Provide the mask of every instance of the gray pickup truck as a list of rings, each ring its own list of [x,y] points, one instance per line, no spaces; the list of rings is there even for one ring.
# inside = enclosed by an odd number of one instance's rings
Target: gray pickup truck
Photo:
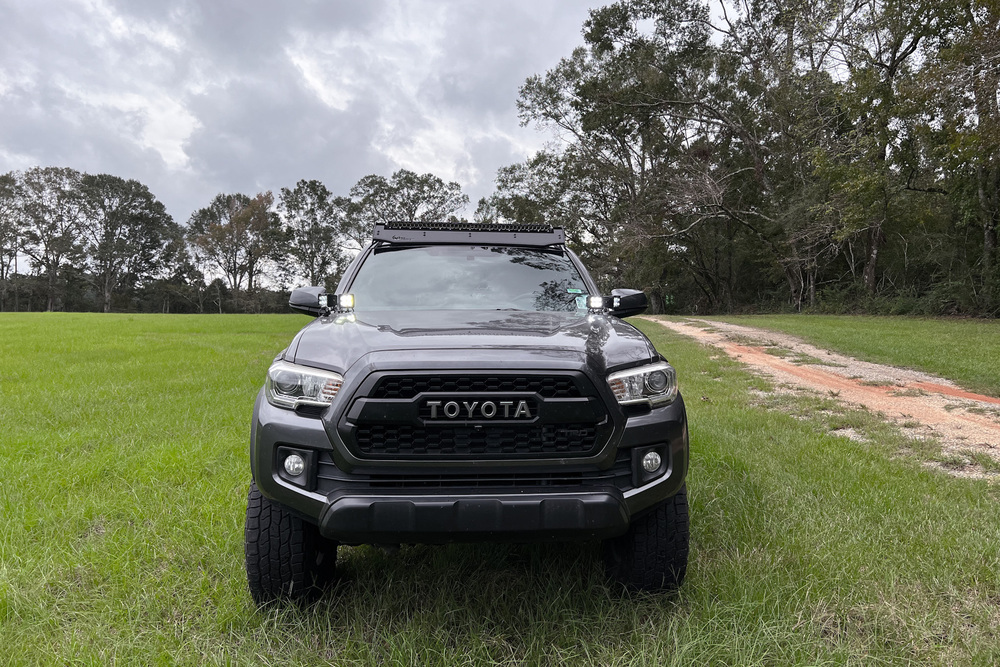
[[[470,542],[599,541],[610,580],[634,589],[674,590],[682,583],[688,559],[689,525],[685,481],[690,456],[686,415],[674,370],[641,332],[620,318],[644,312],[648,304],[643,292],[619,289],[604,297],[578,257],[566,247],[563,230],[547,226],[428,223],[377,224],[372,243],[356,256],[333,295],[316,286],[293,291],[289,307],[315,317],[273,361],[254,406],[250,453],[252,475],[245,526],[246,569],[251,595],[258,605],[310,595],[334,573],[338,545]]]

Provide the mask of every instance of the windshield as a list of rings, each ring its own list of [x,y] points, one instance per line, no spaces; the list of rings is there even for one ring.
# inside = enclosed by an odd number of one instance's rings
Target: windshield
[[[511,247],[447,246],[379,247],[365,260],[351,286],[359,310],[393,310],[465,309],[554,311],[586,311],[587,288],[580,274],[568,256],[564,252]]]

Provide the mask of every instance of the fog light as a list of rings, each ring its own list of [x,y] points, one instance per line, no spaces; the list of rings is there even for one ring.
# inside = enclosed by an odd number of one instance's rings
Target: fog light
[[[642,463],[644,470],[650,473],[655,472],[661,466],[661,457],[656,451],[650,451],[643,456]],[[287,458],[286,460],[286,468],[287,466]]]
[[[284,459],[284,470],[290,475],[294,477],[302,474],[305,469],[305,461],[299,454],[291,454]]]

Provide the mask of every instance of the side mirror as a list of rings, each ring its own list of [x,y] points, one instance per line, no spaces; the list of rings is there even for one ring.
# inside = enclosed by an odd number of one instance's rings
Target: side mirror
[[[648,304],[648,299],[643,291],[631,289],[613,289],[612,296],[617,297],[617,306],[610,310],[610,314],[623,318],[641,314],[646,311]]]
[[[325,293],[324,287],[312,286],[308,287],[298,288],[292,291],[289,301],[289,305],[291,309],[297,312],[315,317],[320,316],[324,309],[320,302],[320,296]]]

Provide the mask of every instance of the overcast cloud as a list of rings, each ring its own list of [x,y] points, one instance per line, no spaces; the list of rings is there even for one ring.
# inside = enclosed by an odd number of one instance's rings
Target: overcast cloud
[[[260,1],[204,2],[101,0],[0,0],[0,173],[35,166],[66,166],[93,173],[108,173],[145,182],[180,223],[219,192],[255,192],[291,187],[301,178],[318,178],[337,194],[344,194],[361,176],[404,168],[459,182],[473,202],[492,191],[496,168],[524,159],[550,137],[517,124],[516,93],[526,77],[549,69],[582,42],[580,31],[592,2],[565,0],[376,0],[269,3]]]

